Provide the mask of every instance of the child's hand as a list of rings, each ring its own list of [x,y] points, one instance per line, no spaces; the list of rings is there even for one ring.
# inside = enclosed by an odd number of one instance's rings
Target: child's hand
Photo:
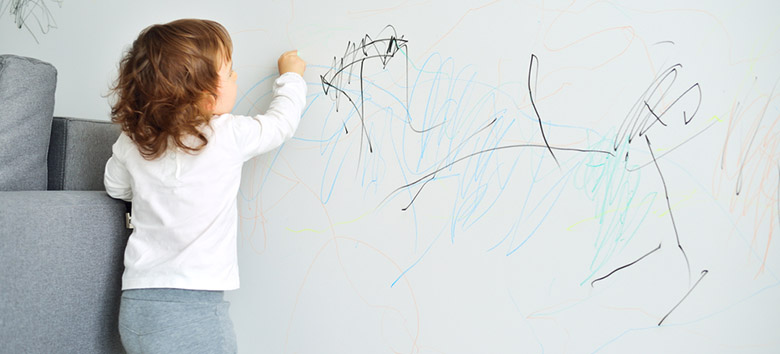
[[[288,72],[292,72],[297,73],[302,76],[305,70],[306,63],[297,55],[297,50],[293,50],[283,53],[278,60],[278,68],[280,75]]]

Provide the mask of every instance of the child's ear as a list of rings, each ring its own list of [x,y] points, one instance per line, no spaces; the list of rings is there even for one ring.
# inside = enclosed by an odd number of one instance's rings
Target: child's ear
[[[213,95],[209,93],[205,93],[201,101],[201,104],[203,108],[210,112],[213,112],[215,108],[216,104],[216,97]]]

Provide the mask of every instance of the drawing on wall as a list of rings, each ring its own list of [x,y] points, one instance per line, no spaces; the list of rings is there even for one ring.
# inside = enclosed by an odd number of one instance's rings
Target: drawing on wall
[[[756,225],[750,258],[762,259],[761,274],[779,218],[780,167],[775,120],[760,118],[776,106],[777,95],[744,90],[749,105],[735,101],[732,118],[703,104],[714,89],[689,70],[698,63],[650,60],[653,76],[625,94],[631,99],[617,119],[592,125],[558,121],[549,102],[571,83],[540,89],[554,72],[546,71],[547,54],[525,52],[524,75],[500,84],[482,81],[478,71],[437,50],[414,59],[415,40],[399,26],[387,25],[379,31],[347,43],[345,51],[332,55],[331,65],[309,66],[319,70],[303,121],[313,119],[317,128],[296,135],[293,141],[273,156],[259,159],[247,179],[256,181],[242,188],[243,226],[248,242],[269,232],[263,212],[277,207],[304,188],[320,205],[327,222],[318,227],[287,227],[285,231],[294,235],[330,235],[309,266],[288,325],[287,336],[293,339],[305,310],[301,309],[314,271],[323,265],[328,251],[335,252],[346,279],[362,279],[361,271],[347,265],[346,254],[373,254],[377,263],[388,265],[382,279],[371,278],[374,286],[398,289],[400,304],[378,305],[360,295],[377,289],[349,280],[349,285],[370,308],[388,306],[400,319],[398,330],[407,333],[412,352],[421,350],[421,309],[416,305],[418,292],[409,280],[432,257],[439,257],[461,244],[478,247],[483,257],[522,260],[530,254],[554,252],[547,239],[563,237],[552,227],[571,204],[593,208],[576,212],[593,216],[563,227],[569,233],[592,238],[592,248],[579,248],[577,257],[587,258],[588,267],[551,275],[549,287],[567,289],[575,300],[536,300],[536,306],[521,302],[518,289],[535,289],[525,284],[507,284],[506,291],[523,319],[530,324],[578,314],[590,302],[606,302],[594,316],[625,316],[625,322],[646,327],[621,328],[618,320],[605,340],[591,348],[603,349],[629,333],[699,321],[707,315],[692,318],[689,310],[719,313],[722,305],[702,309],[701,298],[716,296],[711,290],[729,276],[703,258],[702,234],[687,232],[700,221],[685,206],[692,196],[679,193],[681,186],[700,188],[714,201],[718,193],[700,185],[677,160],[698,158],[697,148],[729,120],[731,126],[722,150],[722,174],[715,177],[721,190],[733,189],[734,209],[762,206],[763,224]],[[632,30],[616,28],[574,38],[569,47],[613,30],[629,41],[613,41],[598,62],[572,67],[586,74],[610,67],[638,37]],[[629,299],[608,303],[616,289],[630,288],[646,282],[640,305]],[[674,40],[645,43],[648,51],[674,48]],[[743,179],[759,180],[760,184],[750,183],[752,196],[738,199]],[[405,232],[389,235],[380,227],[382,218],[393,219],[392,228]],[[273,179],[289,186],[278,192],[266,189]],[[308,171],[317,171],[313,180],[294,159],[305,159]],[[745,136],[732,137],[749,129],[753,136],[752,150]],[[595,90],[575,99],[579,102],[599,96]],[[367,229],[393,239],[363,236]],[[547,52],[567,49],[548,44]],[[773,284],[747,296],[754,296],[779,284]],[[536,336],[541,348],[550,342]],[[640,310],[645,317],[638,323],[635,317]],[[735,222],[732,232],[742,237]],[[254,105],[242,113],[256,112]],[[728,144],[734,138],[742,145]]]
[[[652,146],[648,133],[656,124],[667,127],[666,119],[681,119],[684,125],[688,125],[700,109],[702,90],[696,82],[676,97],[669,97],[682,65],[676,64],[662,72],[639,99],[627,115],[614,139],[612,151],[584,148],[551,146],[544,132],[544,124],[534,99],[539,67],[539,58],[531,53],[527,80],[528,96],[542,141],[536,144],[505,144],[499,137],[494,146],[484,149],[469,149],[464,147],[470,139],[478,139],[489,134],[491,126],[500,119],[494,118],[484,126],[470,132],[463,140],[453,141],[443,158],[435,162],[436,166],[422,176],[393,190],[382,203],[397,193],[410,188],[416,189],[408,204],[402,207],[400,211],[407,211],[420,195],[427,184],[437,180],[437,175],[459,163],[468,164],[479,160],[482,156],[508,149],[545,148],[559,169],[561,165],[555,155],[555,151],[564,151],[588,154],[598,153],[607,158],[616,158],[615,152],[625,151],[625,172],[634,173],[641,168],[654,165],[659,174],[677,247],[686,265],[690,288],[683,298],[658,322],[659,327],[709,272],[703,269],[696,283],[690,286],[691,266],[680,239],[673,215],[665,180]],[[371,137],[366,129],[365,112],[364,63],[368,60],[381,59],[382,69],[386,69],[389,61],[398,53],[403,53],[407,60],[405,68],[406,87],[405,112],[410,134],[436,134],[436,129],[444,129],[447,119],[423,129],[414,129],[409,104],[409,91],[414,92],[416,87],[408,84],[409,71],[408,64],[409,41],[397,38],[394,26],[387,25],[374,40],[368,34],[358,43],[349,42],[343,58],[334,57],[332,67],[321,78],[323,94],[331,98],[335,103],[337,113],[341,95],[345,96],[360,121],[361,141],[358,154],[363,154],[363,138],[368,142],[368,153],[373,153]],[[651,161],[633,169],[628,167],[629,154],[623,144],[631,144],[637,138],[642,138],[646,142]],[[635,260],[613,270],[609,273],[591,282],[591,286],[619,271],[630,267],[661,248],[662,242],[657,247]],[[354,100],[348,93],[353,79],[357,82],[353,90],[359,98]],[[382,39],[382,31],[391,30],[389,37]],[[350,133],[344,122],[344,134]],[[681,108],[677,107],[678,103],[689,105]],[[359,69],[354,71],[352,66],[359,64]],[[670,152],[686,143],[682,143],[666,153]],[[682,113],[680,118],[671,113]],[[400,280],[396,279],[391,286]]]
[[[51,29],[58,28],[53,15],[50,10],[50,5],[62,6],[63,0],[0,0],[0,21],[6,16],[11,17],[16,28],[20,30],[25,29],[33,38],[38,43],[38,38],[35,34],[47,34]]]

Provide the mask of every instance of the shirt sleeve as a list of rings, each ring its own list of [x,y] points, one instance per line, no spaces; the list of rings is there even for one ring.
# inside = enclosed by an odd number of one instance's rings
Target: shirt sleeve
[[[132,197],[131,181],[131,177],[127,169],[126,165],[122,159],[122,151],[123,139],[130,140],[123,132],[112,147],[112,155],[106,163],[104,175],[104,184],[107,194],[113,198],[120,199],[127,201],[131,201]]]
[[[252,117],[242,116],[236,116],[234,120],[233,129],[239,149],[245,161],[276,148],[293,136],[297,128],[306,103],[306,83],[302,77],[296,73],[289,72],[282,75],[273,82],[273,98],[266,113]]]

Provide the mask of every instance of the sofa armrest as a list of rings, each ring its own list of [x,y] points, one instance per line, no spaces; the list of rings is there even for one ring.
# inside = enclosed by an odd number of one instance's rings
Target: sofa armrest
[[[48,155],[48,190],[104,190],[103,177],[105,165],[112,152],[112,146],[118,137],[121,131],[119,126],[107,121],[99,121],[59,117],[54,117],[52,124],[51,136]]]
[[[123,265],[123,253],[129,233],[124,222],[125,202],[112,199],[105,192],[91,191],[28,191],[24,192],[0,192],[0,341],[4,351],[11,353],[35,352],[44,353],[123,353],[118,333],[118,311]]]

